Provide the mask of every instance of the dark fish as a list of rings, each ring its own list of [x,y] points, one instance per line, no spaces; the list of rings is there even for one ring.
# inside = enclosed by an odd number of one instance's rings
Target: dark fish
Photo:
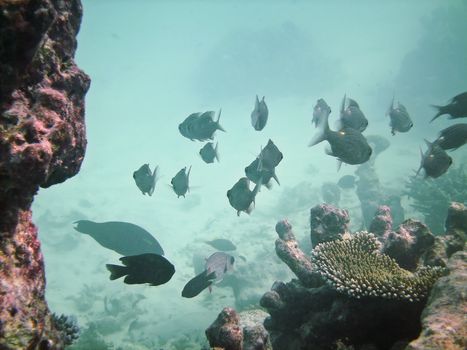
[[[124,266],[110,264],[106,264],[107,269],[110,271],[110,280],[114,280],[124,276],[126,276],[123,283],[128,284],[137,284],[148,283],[152,286],[155,286],[163,284],[169,281],[175,272],[175,268],[167,259],[160,255],[156,254],[147,253],[138,255],[121,257],[120,260]]]
[[[146,193],[150,196],[153,194],[155,187],[157,179],[158,166],[155,167],[154,172],[151,172],[149,164],[144,164],[137,170],[133,173],[133,177],[137,186],[141,191],[144,196]]]
[[[442,115],[446,114],[450,115],[447,119],[453,119],[458,118],[467,117],[467,92],[464,92],[452,98],[448,105],[442,106],[433,105],[434,108],[438,109],[438,111],[431,121],[432,121]]]
[[[343,176],[338,180],[337,184],[340,188],[347,189],[353,188],[355,185],[355,176],[351,175],[347,175]]]
[[[189,189],[189,177],[191,169],[191,165],[187,173],[186,171],[186,167],[182,168],[172,179],[171,181],[172,187],[177,196],[178,197],[182,196],[185,197],[185,195]]]
[[[233,265],[235,260],[234,257],[227,253],[223,252],[215,252],[206,259],[205,270],[209,273],[215,272],[215,278],[212,283],[216,283],[221,282],[225,274],[233,270]]]
[[[329,142],[331,150],[326,152],[330,155],[338,158],[339,162],[343,162],[349,164],[361,164],[367,161],[371,157],[372,150],[365,138],[358,130],[351,128],[344,128],[337,132],[329,129],[328,119],[331,109],[329,108],[322,108],[322,112],[317,119],[318,121],[318,132],[309,144],[310,147],[319,143],[325,140]],[[317,102],[323,106],[324,100],[320,100]]]
[[[104,247],[113,250],[118,253],[125,256],[132,255],[136,255],[146,253],[151,253],[163,255],[164,252],[158,241],[148,232],[142,228],[132,223],[115,221],[98,223],[88,220],[79,220],[73,223],[77,224],[74,229],[82,233],[88,234]]]
[[[339,129],[352,128],[362,132],[366,129],[368,125],[368,121],[355,100],[348,98],[344,95],[341,105],[340,114],[340,124]]]
[[[203,146],[199,152],[200,155],[204,162],[208,163],[213,163],[215,158],[218,162],[219,161],[218,152],[218,146],[217,142],[215,147],[214,147],[212,142],[209,142]]]
[[[431,143],[426,140],[425,141],[429,149],[423,154],[422,150],[420,150],[421,156],[421,163],[420,167],[417,172],[417,176],[420,171],[423,168],[425,172],[425,178],[428,177],[436,178],[440,176],[446,172],[452,163],[452,158],[447,154],[445,150],[435,143]]]
[[[455,124],[442,130],[439,134],[439,136],[435,143],[445,150],[454,150],[462,146],[467,143],[467,124],[463,123],[464,124]]]
[[[208,111],[203,113],[194,113],[188,116],[179,126],[179,131],[184,137],[188,138],[193,141],[194,140],[205,141],[209,139],[213,139],[215,130],[226,131],[220,126],[219,122],[221,113],[221,109],[218,114],[218,118],[215,122],[213,118],[216,112],[212,111]]]
[[[255,200],[256,195],[260,188],[262,181],[259,181],[255,186],[253,191],[250,190],[249,187],[250,180],[246,177],[242,177],[231,189],[227,191],[227,196],[230,204],[233,208],[237,210],[237,215],[239,216],[241,211],[243,211],[250,215],[253,208]]]
[[[236,250],[236,247],[230,240],[226,239],[215,239],[213,240],[204,242],[210,245],[216,249],[220,251],[231,251]]]
[[[312,123],[317,127],[320,121],[323,117],[323,116],[327,114],[329,115],[331,113],[331,109],[330,108],[324,100],[325,99],[319,99],[314,107],[313,114]]]
[[[280,185],[280,183],[275,173],[275,168],[280,162],[283,158],[283,155],[270,138],[267,144],[260,152],[257,158],[245,168],[245,173],[249,180],[257,184],[261,181],[269,190],[271,188],[270,179],[274,178],[276,182]]]
[[[409,131],[412,127],[413,123],[404,105],[398,102],[398,106],[394,109],[394,96],[391,103],[391,104],[388,110],[387,114],[390,118],[391,135],[395,135],[395,132],[405,132]]]
[[[251,123],[255,130],[260,131],[264,128],[267,122],[268,118],[268,108],[264,100],[264,95],[261,101],[259,101],[257,94],[256,97],[255,107],[252,113],[251,114]]]
[[[206,269],[204,271],[193,278],[185,285],[182,291],[182,297],[189,298],[193,298],[199,294],[205,289],[211,286],[216,278],[216,273],[217,272],[213,271],[209,273]]]

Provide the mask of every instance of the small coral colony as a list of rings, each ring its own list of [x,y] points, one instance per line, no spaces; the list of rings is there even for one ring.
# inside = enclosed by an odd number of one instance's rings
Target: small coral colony
[[[121,254],[121,265],[107,264],[111,281],[123,277],[126,284],[147,284],[154,286],[165,284],[171,279],[175,272],[175,267],[164,255],[164,251],[158,241],[146,230],[132,223],[116,221],[99,223],[86,220],[78,220],[75,229],[94,238],[100,245]],[[323,98],[317,101],[313,111],[312,123],[317,130],[309,144],[310,147],[327,140],[329,147],[325,153],[337,158],[338,164],[362,164],[368,161],[374,152],[369,141],[363,134],[368,125],[368,121],[358,102],[345,95],[340,106],[337,130],[331,130],[328,120],[332,110]],[[254,159],[245,169],[245,176],[240,178],[226,193],[229,204],[233,207],[238,215],[242,212],[250,214],[254,207],[256,197],[263,186],[270,190],[273,180],[280,185],[275,169],[283,158],[283,154],[271,139]],[[421,155],[421,162],[417,174],[423,171],[425,178],[437,178],[443,175],[452,164],[452,158],[446,153],[457,149],[467,144],[467,123],[456,123],[440,131],[437,139],[431,142],[425,140],[428,149]],[[190,298],[194,297],[223,279],[224,275],[232,271],[235,258],[226,251],[235,249],[235,245],[227,239],[220,238],[206,243],[211,245],[219,251],[206,258],[204,270],[187,282],[181,293],[183,297]],[[225,132],[224,128],[220,125],[221,109],[216,116],[214,111],[192,113],[177,126],[181,135],[192,141],[206,142],[199,152],[201,159],[209,165],[219,161],[218,144],[211,143],[217,130]],[[331,249],[343,249],[340,245],[356,244],[355,250],[358,254],[361,245],[374,245],[374,239],[369,236],[356,236],[354,243],[334,243],[316,247],[312,257],[315,263],[323,272],[323,277],[336,287],[337,291],[343,291],[352,296],[374,296],[374,291],[357,289],[342,284],[338,277],[339,273],[339,265],[333,265]],[[410,132],[413,124],[407,108],[398,101],[396,105],[393,97],[387,112],[391,134]],[[158,179],[159,166],[151,170],[149,164],[144,164],[132,174],[136,185],[143,195],[153,196]],[[445,114],[450,119],[467,117],[467,91],[453,97],[445,106],[433,106],[437,111],[431,122]],[[414,283],[392,260],[380,255],[369,255],[363,260],[370,264],[381,265],[389,274],[398,276],[397,281],[398,288]],[[251,124],[256,131],[262,131],[267,124],[269,113],[264,96],[260,99],[256,96],[254,108],[251,114]],[[190,165],[179,170],[171,180],[171,186],[177,197],[185,197],[189,191],[189,179],[192,168]],[[419,277],[418,281],[423,285],[423,280],[427,278],[431,281],[440,274],[432,272]],[[372,276],[379,281],[384,285],[384,276]],[[413,284],[410,289],[414,291],[422,287]],[[404,298],[414,300],[413,295],[407,294]],[[350,261],[355,261],[355,256],[349,256]],[[355,275],[358,280],[358,263]],[[388,285],[388,291],[395,287]]]

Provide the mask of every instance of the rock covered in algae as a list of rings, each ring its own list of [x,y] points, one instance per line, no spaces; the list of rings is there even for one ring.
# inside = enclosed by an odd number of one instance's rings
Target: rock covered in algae
[[[36,228],[32,223],[30,207],[34,196],[40,186],[47,187],[64,181],[78,172],[84,156],[86,143],[84,123],[84,96],[89,88],[90,80],[76,65],[73,59],[77,44],[76,37],[81,22],[82,8],[79,0],[64,1],[58,0],[20,0],[0,2],[0,206],[2,216],[0,227],[0,348],[5,350],[16,349],[62,349],[66,340],[54,325],[44,298],[45,285],[43,260]]]

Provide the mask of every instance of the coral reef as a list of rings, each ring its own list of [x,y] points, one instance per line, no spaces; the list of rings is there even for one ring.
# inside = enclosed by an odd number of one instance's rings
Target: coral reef
[[[61,332],[64,345],[66,346],[70,345],[78,339],[80,331],[77,321],[76,317],[68,316],[63,314],[59,316],[54,313],[52,315],[52,321],[54,326],[57,330]]]
[[[84,122],[84,96],[90,86],[89,78],[75,64],[73,59],[76,48],[76,36],[80,25],[82,10],[80,1],[37,0],[3,1],[0,6],[0,77],[0,188],[0,210],[2,214],[0,225],[0,349],[63,348],[63,341],[55,328],[44,298],[45,279],[43,261],[36,227],[32,224],[30,206],[39,186],[47,187],[64,181],[78,172],[83,159],[86,145]]]
[[[272,350],[268,332],[264,329],[263,322],[267,315],[264,311],[258,310],[252,310],[241,312],[239,315],[233,308],[224,308],[218,316],[214,323],[206,330],[206,335],[209,341],[211,347],[220,348],[227,350]]]
[[[342,237],[344,234],[349,233],[349,225],[350,219],[347,211],[339,209],[331,205],[323,203],[324,204],[317,205],[310,209],[310,237],[313,247],[320,243],[331,241]]]
[[[420,319],[430,287],[439,276],[447,254],[449,235],[443,240],[435,238],[423,223],[412,220],[405,221],[396,232],[392,232],[392,220],[389,207],[379,207],[375,219],[369,226],[378,229],[377,235],[362,233],[349,235],[347,231],[348,214],[333,208],[334,221],[341,224],[335,226],[334,241],[317,244],[310,259],[300,249],[292,233],[292,225],[287,221],[280,221],[275,229],[283,243],[275,246],[288,247],[289,254],[278,255],[299,277],[287,283],[277,281],[261,298],[260,303],[270,315],[263,323],[269,332],[273,347],[277,350],[350,348],[355,349],[402,349],[412,340],[419,336],[421,329]],[[466,234],[459,225],[466,224],[459,219],[466,213],[463,205],[454,203],[448,226]],[[308,269],[308,277],[317,272],[334,283],[303,284]],[[386,256],[385,248],[403,261],[409,261],[416,273],[403,270],[393,259]],[[315,220],[313,216],[319,206],[311,210],[311,223]],[[392,284],[385,293],[382,286]],[[334,288],[340,284],[344,287],[339,291]],[[415,257],[411,259],[406,258],[412,253]],[[434,287],[439,286],[445,276]],[[368,286],[373,286],[370,292]],[[462,304],[465,310],[465,300]]]
[[[440,349],[451,350],[462,350],[467,348],[467,330],[466,325],[467,303],[467,252],[463,251],[459,251],[451,256],[447,266],[450,272],[448,276],[442,277],[434,286],[427,302],[427,305],[422,314],[422,331],[420,337],[409,344],[406,350],[436,350]]]
[[[406,184],[406,188],[404,192],[411,200],[411,207],[424,215],[424,221],[436,235],[444,232],[444,223],[449,205],[452,201],[463,203],[467,202],[467,175],[462,167],[452,169],[441,177],[434,179],[424,179],[419,176],[411,176]]]
[[[379,252],[379,243],[373,234],[364,231],[354,234],[351,238],[322,243],[315,247],[312,252],[312,261],[315,269],[333,288],[350,296],[358,298],[369,296],[412,301],[418,301],[425,298],[434,283],[442,273],[441,269],[428,267],[422,268],[413,275],[408,271],[399,267],[395,260]]]

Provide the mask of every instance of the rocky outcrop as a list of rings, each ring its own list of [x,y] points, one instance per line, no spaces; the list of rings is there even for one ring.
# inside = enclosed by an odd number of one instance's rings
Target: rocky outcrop
[[[39,187],[47,187],[64,181],[78,172],[84,156],[86,144],[84,121],[84,96],[89,88],[90,80],[76,65],[73,59],[77,44],[76,37],[81,20],[82,8],[79,0],[64,1],[60,0],[7,0],[0,3],[0,209],[2,216],[0,223],[0,349],[63,349],[63,340],[60,333],[54,327],[44,297],[45,282],[43,260],[37,235],[37,229],[31,221],[30,205]]]

